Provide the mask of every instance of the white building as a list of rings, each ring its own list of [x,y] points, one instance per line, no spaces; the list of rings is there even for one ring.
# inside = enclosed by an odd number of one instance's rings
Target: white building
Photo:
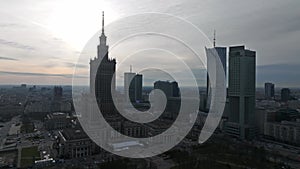
[[[278,122],[269,122],[265,124],[264,135],[269,136],[277,140],[283,141],[285,142],[299,144],[300,142],[300,119],[296,119],[298,120],[295,122],[286,121]]]

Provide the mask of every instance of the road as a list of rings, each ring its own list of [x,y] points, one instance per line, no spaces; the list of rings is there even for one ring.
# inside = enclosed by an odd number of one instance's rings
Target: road
[[[4,145],[5,142],[8,134],[10,130],[12,125],[19,123],[20,123],[20,116],[15,116],[17,117],[13,117],[11,121],[4,123],[0,123],[0,124],[4,126],[1,128],[0,129],[0,150],[3,149]]]

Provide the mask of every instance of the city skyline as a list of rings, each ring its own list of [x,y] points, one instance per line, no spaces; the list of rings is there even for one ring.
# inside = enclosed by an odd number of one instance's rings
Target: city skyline
[[[298,14],[295,8],[299,2],[295,1],[289,1],[289,3],[278,1],[271,3],[262,4],[257,1],[245,2],[231,1],[223,9],[220,2],[202,2],[196,6],[192,11],[189,7],[191,4],[185,6],[183,1],[178,1],[171,3],[172,9],[166,6],[161,4],[160,8],[154,9],[149,6],[150,2],[143,4],[137,2],[143,9],[135,9],[125,4],[118,4],[114,1],[106,2],[99,6],[92,7],[93,12],[89,12],[83,16],[74,15],[79,8],[87,9],[99,2],[94,2],[90,4],[82,5],[82,2],[76,2],[69,12],[64,15],[62,11],[67,7],[69,1],[65,1],[61,4],[53,11],[47,9],[46,5],[54,5],[55,3],[47,1],[42,3],[38,3],[36,8],[30,7],[29,2],[16,3],[16,1],[0,2],[4,8],[1,13],[0,31],[2,30],[0,41],[0,61],[1,65],[0,74],[1,79],[0,84],[16,84],[25,83],[34,85],[36,84],[71,85],[73,68],[81,47],[89,37],[101,28],[100,11],[105,9],[107,16],[108,25],[122,17],[135,14],[141,12],[162,12],[181,17],[193,23],[205,33],[212,40],[212,29],[218,30],[217,42],[217,46],[233,46],[237,44],[243,44],[257,51],[257,87],[262,87],[267,80],[276,84],[276,87],[298,87],[300,84],[300,80],[297,79],[299,70],[297,41],[299,38],[297,20]],[[246,10],[235,13],[231,12],[235,8],[242,6],[247,6]],[[88,70],[88,63],[81,63],[77,66]],[[173,6],[177,3],[183,5],[179,10],[174,10]],[[249,11],[254,11],[258,15],[248,17]],[[17,9],[24,15],[18,15],[13,11]],[[203,10],[205,6],[209,6],[211,11]],[[122,5],[126,6],[126,9],[115,12],[123,7]],[[71,26],[74,27],[74,30],[67,29]],[[117,79],[122,79],[123,77],[117,75]],[[225,12],[224,16],[220,16],[221,12]],[[43,7],[41,11],[37,10],[39,7]],[[72,34],[80,35],[82,36],[71,36]],[[87,77],[83,73],[83,79]],[[118,82],[122,85],[122,80]],[[86,22],[83,21],[88,18]]]
[[[300,53],[298,46],[300,37],[300,14],[297,8],[300,3],[294,0],[268,2],[256,0],[243,2],[236,0],[223,1],[171,0],[160,1],[114,0],[104,0],[76,1],[66,0],[22,1],[13,0],[0,3],[3,8],[0,13],[0,168],[74,168],[109,169],[120,168],[151,169],[264,168],[299,169],[300,162],[300,61],[297,57]]]

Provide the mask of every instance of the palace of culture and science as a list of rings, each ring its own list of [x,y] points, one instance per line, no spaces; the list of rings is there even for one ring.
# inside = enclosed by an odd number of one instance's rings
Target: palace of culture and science
[[[116,79],[114,75],[116,67],[116,60],[114,59],[109,58],[108,51],[109,47],[106,42],[107,38],[104,32],[104,11],[102,14],[102,32],[100,38],[99,36],[100,43],[97,47],[97,57],[94,57],[96,58],[90,60],[90,92],[95,95],[101,111],[106,112],[111,112],[113,107],[112,95],[111,94],[115,89],[116,83]]]

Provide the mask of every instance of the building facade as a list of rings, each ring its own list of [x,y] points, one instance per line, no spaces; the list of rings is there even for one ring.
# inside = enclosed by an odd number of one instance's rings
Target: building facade
[[[163,81],[156,81],[154,84],[154,89],[158,89],[162,90],[165,94],[167,98],[172,97],[179,97],[180,95],[179,86],[178,88],[178,83],[174,81],[175,82]]]
[[[71,126],[71,122],[72,118],[65,113],[60,112],[57,112],[53,113],[47,114],[44,125],[47,130],[55,130],[67,128]]]
[[[143,76],[140,74],[138,74],[130,72],[125,72],[124,75],[124,93],[127,101],[135,102],[143,100],[142,99],[142,90]]]
[[[77,128],[67,128],[61,131],[59,131],[58,156],[62,158],[68,158],[66,159],[77,158],[86,157],[100,152],[100,148],[94,143],[80,127],[75,127]]]
[[[214,69],[214,66],[211,66],[217,64],[216,59],[220,59],[222,65],[223,71],[224,69],[225,76],[226,78],[227,62],[227,48],[225,47],[216,47],[212,48],[206,49],[207,61],[207,70],[210,71],[211,69]],[[207,99],[206,109],[208,110],[210,107],[212,95],[211,83],[209,78],[209,74],[207,72],[207,87],[206,91]],[[213,70],[211,71],[214,72]]]
[[[273,99],[275,95],[275,85],[272,83],[265,83],[265,98],[268,99]]]
[[[228,91],[229,101],[229,109],[230,113],[229,116],[229,120],[226,125],[226,132],[230,135],[238,137],[242,139],[252,139],[256,134],[256,130],[254,126],[255,112],[255,95],[256,73],[256,51],[247,50],[244,46],[235,46],[229,48],[229,87]]]
[[[279,141],[295,144],[299,145],[300,143],[300,119],[297,119],[299,120],[293,122],[291,121],[273,122],[269,122],[265,124],[265,126],[264,135],[272,138]]]

